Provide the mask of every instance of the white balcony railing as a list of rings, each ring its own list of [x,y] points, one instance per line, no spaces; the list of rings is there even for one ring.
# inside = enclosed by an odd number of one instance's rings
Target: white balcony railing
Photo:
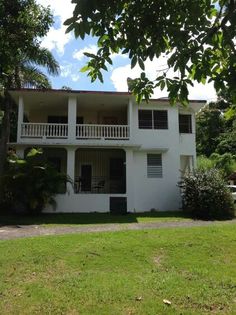
[[[84,124],[77,124],[76,127],[76,138],[79,139],[114,139],[118,140],[121,139],[125,140],[124,139],[128,140],[129,138],[129,126],[127,125],[104,125]]]
[[[68,136],[68,124],[62,124],[34,123],[22,123],[21,126],[21,137],[38,138],[67,138]]]

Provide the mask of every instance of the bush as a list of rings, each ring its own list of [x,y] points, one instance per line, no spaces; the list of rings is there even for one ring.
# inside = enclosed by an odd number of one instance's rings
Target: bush
[[[215,169],[209,170],[198,170],[191,174],[187,174],[183,179],[180,186],[181,187],[183,206],[183,210],[194,218],[201,219],[228,219],[234,217],[234,205],[232,196],[223,179],[219,171]]]
[[[58,172],[55,168],[45,163],[40,157],[42,151],[40,150],[32,149],[27,155],[25,159],[19,159],[17,156],[11,155],[8,160],[7,167],[1,181],[0,190],[1,188],[2,203],[5,207],[15,212],[35,214],[39,213],[49,204],[55,208],[56,206],[55,195],[62,192],[62,188],[66,189],[66,182],[69,181],[67,176]]]

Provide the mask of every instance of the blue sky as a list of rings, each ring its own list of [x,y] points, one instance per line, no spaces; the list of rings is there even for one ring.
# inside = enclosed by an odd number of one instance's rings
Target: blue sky
[[[83,40],[79,39],[75,40],[73,33],[65,34],[65,28],[62,23],[68,18],[72,16],[74,6],[70,0],[37,0],[37,2],[45,6],[49,5],[54,15],[54,24],[42,42],[42,46],[49,49],[60,64],[61,72],[58,77],[51,77],[52,86],[57,89],[66,86],[76,90],[92,90],[115,91],[127,91],[127,86],[126,81],[128,77],[134,78],[139,76],[141,69],[137,66],[131,71],[129,57],[119,54],[112,55],[113,65],[108,67],[109,71],[104,71],[104,82],[103,84],[98,81],[92,84],[86,73],[81,73],[80,70],[86,63],[87,59],[83,54],[84,51],[96,53],[97,48],[96,39],[88,36]],[[201,85],[196,83],[190,90],[189,99],[205,99],[209,101],[213,100],[216,94],[212,84]],[[145,63],[146,71],[149,78],[154,79],[157,74],[157,70],[166,67],[166,61],[164,57],[152,61],[148,60]],[[153,97],[167,97],[167,91],[156,90]],[[174,76],[174,73],[171,69],[168,73],[170,76]]]

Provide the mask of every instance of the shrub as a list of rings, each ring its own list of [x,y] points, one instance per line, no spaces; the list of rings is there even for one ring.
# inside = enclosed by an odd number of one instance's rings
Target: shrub
[[[183,210],[194,218],[201,219],[226,219],[234,217],[234,205],[233,201],[232,196],[223,179],[219,171],[215,169],[209,170],[198,170],[191,174],[187,174],[183,179],[180,186],[181,187],[183,206]]]
[[[3,197],[3,204],[5,204],[5,208],[11,209],[15,212],[21,212],[33,214],[39,213],[49,204],[55,208],[56,206],[55,195],[62,192],[62,188],[66,189],[66,182],[69,181],[67,176],[58,172],[55,168],[41,160],[40,157],[42,151],[34,149],[32,149],[27,155],[25,159],[20,159],[16,156],[12,155],[9,157],[5,173],[1,179],[1,194]]]

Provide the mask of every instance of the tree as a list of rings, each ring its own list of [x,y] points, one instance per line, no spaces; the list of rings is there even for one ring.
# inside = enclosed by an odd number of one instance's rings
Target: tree
[[[2,174],[6,158],[7,144],[9,138],[10,120],[10,115],[13,102],[8,92],[12,88],[18,88],[26,86],[31,86],[41,88],[46,88],[50,87],[50,83],[44,73],[34,66],[45,66],[50,74],[57,74],[59,67],[56,61],[48,50],[40,47],[40,38],[46,35],[53,21],[49,8],[45,8],[37,4],[35,0],[4,0],[0,2],[0,18],[1,22],[0,35],[0,87],[1,91],[0,102],[0,109],[3,114],[1,128],[0,151],[0,175]]]
[[[179,101],[187,105],[189,85],[192,85],[192,79],[202,83],[213,81],[216,91],[223,91],[227,89],[231,99],[236,100],[236,50],[234,41],[236,36],[236,4],[235,0],[150,0],[116,0],[112,1],[106,0],[72,0],[76,5],[72,17],[63,23],[68,26],[67,32],[74,31],[75,37],[83,38],[90,34],[98,38],[98,50],[97,55],[85,53],[90,59],[87,65],[81,71],[87,71],[93,82],[96,78],[102,81],[102,69],[107,70],[107,63],[112,64],[111,53],[117,53],[128,54],[131,61],[131,68],[138,64],[143,71],[145,70],[144,60],[158,58],[165,53],[168,66],[164,71],[157,70],[157,78],[150,82],[144,71],[138,79],[130,80],[129,89],[136,94],[139,102],[142,98],[149,100],[154,88],[158,86],[162,89],[167,88],[171,102]],[[176,77],[168,78],[168,68],[173,68],[176,73]]]
[[[10,152],[6,168],[0,184],[0,188],[3,197],[1,200],[2,208],[12,209],[14,211],[20,211],[33,214],[40,213],[48,204],[56,207],[55,195],[66,190],[66,183],[71,181],[67,175],[60,173],[51,165],[44,161],[42,154],[43,154],[42,150],[33,149],[28,152],[25,159],[20,159],[14,154]]]
[[[208,157],[215,152],[218,145],[220,141],[219,137],[224,130],[224,126],[225,126],[223,114],[220,109],[215,107],[215,103],[210,103],[212,104],[207,105],[197,114],[196,119],[196,137],[197,151],[198,155],[204,155]]]

